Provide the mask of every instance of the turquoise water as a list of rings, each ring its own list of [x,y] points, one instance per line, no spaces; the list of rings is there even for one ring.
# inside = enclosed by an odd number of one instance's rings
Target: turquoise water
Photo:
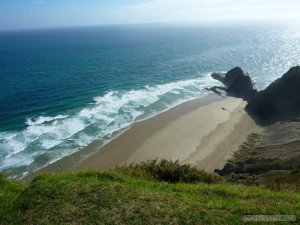
[[[257,85],[258,89],[262,89],[293,66],[300,64],[300,27],[288,25],[215,25],[174,25],[116,26],[17,31],[0,32],[0,167],[0,171],[7,171],[14,177],[19,178],[63,157],[79,151],[95,140],[104,143],[110,139],[112,134],[139,120],[150,117],[180,103],[208,94],[204,88],[220,84],[209,77],[212,71],[225,71],[239,65],[251,74]]]

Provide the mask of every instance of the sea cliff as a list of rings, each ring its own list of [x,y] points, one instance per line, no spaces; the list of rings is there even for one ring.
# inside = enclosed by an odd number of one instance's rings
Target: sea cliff
[[[246,76],[240,68],[236,68],[224,74],[213,74],[213,77],[223,82],[227,87],[228,92],[238,97],[244,92],[249,93],[247,98],[248,102],[245,109],[250,116],[263,128],[261,132],[251,134],[240,148],[226,164],[224,168],[214,170],[220,175],[229,177],[231,179],[237,179],[241,181],[251,176],[266,185],[281,186],[295,186],[299,185],[300,179],[300,137],[299,133],[300,127],[299,119],[300,113],[300,67],[296,66],[287,71],[283,76],[272,83],[264,90],[258,92],[253,88],[253,83],[248,75]],[[242,77],[248,77],[247,82],[240,82]],[[237,89],[231,87],[236,83]]]

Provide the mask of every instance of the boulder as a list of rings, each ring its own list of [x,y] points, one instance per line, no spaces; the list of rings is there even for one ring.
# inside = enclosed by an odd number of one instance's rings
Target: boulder
[[[256,97],[249,102],[246,107],[246,111],[255,116],[262,121],[267,122],[265,121],[274,122],[284,120],[290,120],[294,118],[299,115],[300,111],[300,65],[292,68],[280,78],[275,81],[271,84],[264,90],[258,93]]]

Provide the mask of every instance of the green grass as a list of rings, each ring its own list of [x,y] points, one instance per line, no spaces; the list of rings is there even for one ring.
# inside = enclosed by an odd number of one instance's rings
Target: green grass
[[[208,173],[204,170],[198,168],[189,164],[180,164],[178,160],[174,162],[173,161],[164,159],[160,160],[154,159],[156,160],[149,160],[145,162],[141,162],[140,164],[133,164],[117,167],[116,170],[125,174],[134,176],[136,177],[145,178],[158,181],[163,181],[171,183],[176,183],[180,182],[193,183],[199,182],[210,183],[217,183],[221,181],[221,179],[218,175]]]
[[[6,174],[2,174],[0,172],[0,225],[2,221],[6,221],[9,222],[12,218],[15,213],[16,213],[14,209],[14,202],[16,198],[17,198],[24,188],[19,182],[13,181],[8,179]]]
[[[172,183],[157,181],[129,175],[119,171],[108,171],[96,172],[89,171],[73,173],[49,174],[40,175],[36,179],[26,186],[6,179],[2,176],[0,190],[0,224],[214,224],[243,224],[241,216],[250,214],[287,215],[295,215],[300,219],[300,193],[295,192],[273,191],[264,188],[222,183],[211,184],[205,183]],[[273,224],[269,222],[259,224]]]

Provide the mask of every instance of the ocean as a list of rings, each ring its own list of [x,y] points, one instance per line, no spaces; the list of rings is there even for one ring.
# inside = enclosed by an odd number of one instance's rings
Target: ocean
[[[291,67],[300,64],[300,27],[296,25],[256,24],[246,24],[211,24],[129,25],[9,31],[0,31],[0,171],[8,172],[12,177],[19,179],[64,157],[81,150],[96,140],[101,146],[111,140],[112,136],[136,122],[153,116],[183,102],[209,94],[205,88],[221,84],[210,77],[211,72],[228,70],[236,66],[240,66],[251,75],[260,91],[282,75]]]

